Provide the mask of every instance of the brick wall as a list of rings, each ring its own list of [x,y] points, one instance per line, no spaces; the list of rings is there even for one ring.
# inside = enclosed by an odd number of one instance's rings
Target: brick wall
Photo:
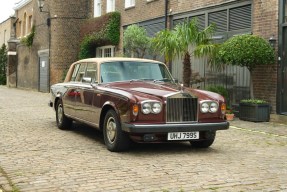
[[[16,11],[17,20],[16,25],[16,34],[17,38],[19,38],[25,36],[30,33],[32,25],[33,25],[33,5],[34,7],[33,1]]]
[[[123,26],[140,22],[160,17],[163,17],[165,13],[165,7],[164,0],[156,0],[149,2],[145,1],[147,0],[136,1],[135,7],[131,7],[126,9],[125,6],[125,0],[116,0],[115,3],[115,10],[121,13],[121,25]],[[123,28],[121,28],[121,33],[120,31],[121,36],[119,46],[117,46],[116,55],[117,56],[122,56],[123,54],[123,49],[122,51],[123,43]],[[106,13],[107,6],[106,1],[107,0],[103,0],[102,3],[102,15]]]
[[[34,89],[38,89],[38,67],[37,62],[38,64],[38,59],[35,48],[29,48],[23,45],[18,45],[17,50],[18,56],[17,75],[17,87],[22,88]]]
[[[258,35],[262,37],[268,41],[271,36],[274,36],[278,44],[278,9],[279,5],[277,0],[253,0],[253,34]],[[275,112],[276,110],[276,102],[277,80],[277,61],[273,61],[275,63],[268,66],[259,66],[254,70],[253,74],[254,92],[254,96],[257,98],[261,98],[271,102],[272,107],[272,111]]]
[[[7,42],[13,34],[14,33],[13,26],[13,22],[15,22],[15,18],[11,17],[13,18],[10,18],[6,20],[1,23],[0,24],[0,46],[1,46],[5,43],[7,47]]]
[[[90,1],[82,0],[73,1],[69,0],[50,0],[49,4],[51,15],[51,37],[50,68],[50,73],[51,71],[50,80],[51,84],[57,83],[62,81],[63,72],[74,62],[78,60],[78,55],[80,43],[80,29],[83,22],[87,17],[88,12],[86,11],[90,9]]]
[[[22,88],[34,89],[38,89],[38,63],[37,50],[38,46],[34,39],[33,47],[29,48],[19,43],[17,47],[17,57],[18,62],[17,67],[17,87]],[[35,20],[34,14],[36,6],[37,8],[36,1],[33,1],[16,11],[17,22],[16,23],[16,38],[20,40],[22,38],[30,33],[31,25],[28,25],[29,21],[28,22],[28,18],[32,16],[32,19],[31,24],[36,25]],[[26,25],[24,25],[24,15],[26,12]],[[40,32],[36,27],[36,36],[41,33]]]
[[[172,9],[172,13],[175,14],[190,11],[199,9],[204,8],[219,6],[224,3],[225,4],[231,2],[236,2],[233,0],[195,0],[191,1],[183,0],[170,0],[170,8]],[[238,0],[237,0],[239,2],[243,2]]]

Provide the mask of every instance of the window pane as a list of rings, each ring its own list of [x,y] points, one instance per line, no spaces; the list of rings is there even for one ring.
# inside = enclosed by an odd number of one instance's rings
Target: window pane
[[[143,62],[110,62],[101,65],[101,82],[105,83],[109,82],[122,81],[139,80],[154,81],[154,80],[165,81],[169,82],[169,81],[173,82],[173,80],[168,71],[166,67],[162,64]]]
[[[107,13],[115,11],[115,0],[107,0]]]
[[[79,82],[82,81],[82,77],[83,78],[85,74],[86,64],[81,64],[78,72],[76,77],[75,81]]]
[[[77,74],[80,66],[80,64],[76,64],[78,65],[75,65],[74,70],[72,76],[71,81],[75,81],[76,77]]]
[[[126,8],[130,7],[135,6],[135,0],[125,0],[125,8]]]
[[[97,64],[95,63],[88,63],[87,68],[86,74],[85,77],[89,77],[92,78],[92,82],[95,82],[97,79]]]
[[[104,57],[111,57],[112,56],[111,52],[111,48],[107,48],[105,49],[104,50]]]
[[[94,17],[98,17],[101,16],[101,0],[94,0]]]

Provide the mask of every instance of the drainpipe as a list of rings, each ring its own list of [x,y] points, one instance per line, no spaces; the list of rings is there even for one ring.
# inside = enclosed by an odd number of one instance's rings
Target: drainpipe
[[[168,25],[167,27],[168,21],[168,0],[165,0],[165,29],[167,29]]]

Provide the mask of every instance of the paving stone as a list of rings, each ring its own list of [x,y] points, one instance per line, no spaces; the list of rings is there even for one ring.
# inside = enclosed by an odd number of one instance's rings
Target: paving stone
[[[182,190],[186,192],[220,191],[287,191],[287,129],[286,125],[273,123],[255,123],[236,120],[231,122],[231,129],[224,131],[218,131],[215,143],[208,149],[192,149],[188,143],[158,144],[137,144],[130,151],[123,153],[111,153],[106,149],[101,133],[89,127],[74,123],[72,130],[68,131],[59,130],[56,126],[54,111],[47,106],[49,94],[17,89],[9,89],[0,85],[0,166],[6,172],[5,177],[0,171],[0,185],[5,192],[14,190],[8,183],[7,177],[20,192],[33,191],[37,192],[56,191],[117,191],[124,192],[134,191],[143,192],[160,191],[178,192]]]

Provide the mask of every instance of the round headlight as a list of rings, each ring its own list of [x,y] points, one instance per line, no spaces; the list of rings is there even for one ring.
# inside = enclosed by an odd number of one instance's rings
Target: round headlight
[[[153,103],[152,108],[153,113],[157,114],[161,112],[161,104],[159,103]]]
[[[206,103],[202,103],[201,106],[201,112],[203,113],[207,113],[209,111],[209,107],[208,103],[204,102]]]
[[[213,102],[210,104],[210,112],[213,113],[217,112],[218,111],[218,107],[219,107],[217,103]]]
[[[143,103],[142,106],[142,111],[144,114],[148,114],[151,113],[151,104],[147,102],[148,103]]]

